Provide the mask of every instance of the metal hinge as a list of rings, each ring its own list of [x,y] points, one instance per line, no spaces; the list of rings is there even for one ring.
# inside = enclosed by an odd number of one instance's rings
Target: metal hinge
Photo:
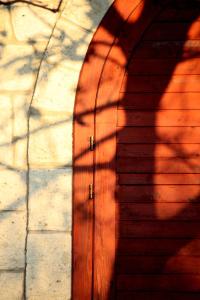
[[[94,136],[90,136],[90,151],[93,151],[95,147],[95,145]]]
[[[94,199],[94,186],[91,182],[91,184],[89,184],[89,199]]]

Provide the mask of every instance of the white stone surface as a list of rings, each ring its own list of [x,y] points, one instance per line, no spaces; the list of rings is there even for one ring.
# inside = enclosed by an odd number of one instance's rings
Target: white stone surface
[[[32,117],[30,121],[29,159],[29,165],[34,168],[41,167],[45,167],[53,166],[51,167],[60,166],[71,165],[72,155],[72,121],[68,114],[52,114],[42,115],[42,114],[37,117]]]
[[[12,131],[14,119],[13,121],[12,104],[12,102],[11,97],[4,95],[0,95],[0,108],[1,106],[0,113],[0,128],[1,132],[0,137],[0,169],[5,167],[5,166],[10,164],[12,160],[13,149],[12,148]]]
[[[71,199],[72,187],[71,176],[72,178],[71,169],[52,169],[50,170],[33,170],[30,172],[30,176],[29,180],[30,184],[30,189],[29,193],[30,197],[29,204],[29,230],[66,230],[70,231],[71,229],[72,204]]]
[[[28,0],[26,1],[30,3],[31,4],[38,5],[42,7],[51,9],[55,10],[59,8],[59,3],[60,5],[61,0],[32,0],[28,1]],[[15,1],[11,0],[1,0],[2,3],[12,3]]]
[[[30,95],[26,94],[14,93],[6,94],[1,93],[0,96],[0,127],[1,131],[0,140],[0,168],[7,168],[11,167],[22,169],[26,169],[27,159],[27,116],[28,102],[30,102]]]
[[[24,212],[0,212],[0,273],[2,269],[15,269],[24,268],[25,266],[24,260],[25,240],[26,217]]]
[[[53,69],[49,72],[43,69],[40,74],[41,76],[39,80],[37,88],[35,94],[33,103],[35,107],[42,108],[42,109],[59,111],[71,112],[73,111],[74,97],[77,83],[79,76],[79,72],[75,71],[72,69],[57,67]]]
[[[74,105],[77,85],[82,64],[88,47],[94,32],[112,0],[63,0],[62,8],[64,12],[54,13],[45,9],[23,3],[13,3],[9,10],[0,4],[0,95],[1,118],[0,125],[1,129],[0,144],[0,210],[18,210],[14,212],[0,212],[0,269],[19,269],[24,268],[24,252],[26,232],[26,207],[27,187],[29,191],[29,224],[27,256],[26,291],[27,300],[66,300],[71,299],[71,255],[72,199],[72,125]],[[23,292],[23,273],[16,273],[0,272],[0,300],[21,300]],[[31,2],[46,5],[51,9],[56,9],[60,0],[35,0]],[[26,175],[27,163],[29,164],[28,188]],[[29,104],[31,104],[30,119],[28,113]],[[47,45],[47,51],[43,53]]]
[[[37,7],[23,3],[17,3],[12,6],[12,22],[15,35],[17,40],[22,41],[48,41],[53,29],[55,23],[57,18],[57,14],[39,7]],[[23,29],[27,28],[27,30]]]
[[[16,273],[12,272],[3,272],[1,273],[0,274],[0,299],[3,300],[19,300],[23,299],[23,280],[24,274],[21,272]]]
[[[13,35],[12,25],[10,21],[10,13],[7,7],[3,5],[0,5],[0,21],[1,19],[0,26],[0,43],[5,44],[3,43],[11,41],[14,38]]]
[[[27,287],[27,300],[40,299],[49,300],[47,299],[63,300],[70,299],[71,293],[71,235],[67,233],[30,233],[28,238],[27,269],[27,277],[26,281]]]
[[[90,41],[93,35],[73,23],[61,18],[58,22],[52,38],[47,49],[41,68],[33,102],[34,106],[41,107],[44,109],[59,110],[63,110],[69,112],[73,112],[75,96],[80,70]]]
[[[0,172],[0,190],[1,194],[0,201],[0,210],[25,210],[25,206],[27,187],[26,176],[26,172],[13,169],[14,170],[5,169],[1,169]]]
[[[114,0],[91,0],[93,1],[87,0],[72,0],[64,11],[63,16],[70,20],[74,23],[79,25],[79,26],[91,31],[94,32],[104,15],[107,10],[109,5],[111,5]]]
[[[9,44],[4,47],[0,47],[0,58],[1,56],[0,65],[0,90],[15,91],[26,91],[31,89],[34,85],[36,77],[36,72],[39,66],[40,58],[41,60],[41,55],[36,56],[35,52],[34,47],[30,45],[15,45]]]

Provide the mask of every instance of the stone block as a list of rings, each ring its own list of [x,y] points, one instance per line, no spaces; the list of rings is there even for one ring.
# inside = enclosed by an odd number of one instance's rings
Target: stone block
[[[0,95],[0,126],[1,130],[0,141],[0,168],[11,168],[26,169],[27,161],[27,107],[26,103],[28,96],[17,94],[12,96],[12,92],[9,96],[5,95]]]
[[[34,0],[28,1],[28,0],[26,1],[31,3],[30,4],[41,6],[41,7],[46,8],[53,10],[57,10],[59,7],[61,0]],[[1,0],[1,2],[7,4],[5,3],[9,4],[7,3],[13,3],[13,0]]]
[[[36,170],[30,170],[29,185],[30,183],[29,193],[30,197],[29,202],[29,230],[71,230],[72,204],[71,197],[72,199],[72,170],[69,168],[67,169]]]
[[[61,18],[58,22],[51,39],[41,66],[38,82],[35,93],[33,102],[34,106],[52,110],[73,112],[75,96],[80,70],[90,41],[92,37],[92,34],[76,25]]]
[[[8,8],[9,7],[3,6],[5,5],[0,5],[0,21],[1,19],[0,26],[0,44],[3,44],[8,43],[14,39],[12,27],[12,25],[10,21],[10,12]]]
[[[71,115],[63,114],[64,113],[58,114],[51,113],[44,115],[37,109],[37,115],[32,115],[30,122],[29,154],[29,162],[30,166],[35,168],[40,167],[51,167],[71,165],[72,161],[72,122]]]
[[[26,181],[26,172],[24,171],[20,171],[16,169],[13,168],[13,171],[10,167],[10,169],[1,169],[0,172],[0,190],[1,194],[0,201],[0,210],[25,210],[26,194],[27,190]]]
[[[0,299],[3,300],[19,300],[23,299],[23,282],[24,274],[21,272],[0,272]]]
[[[33,102],[34,106],[40,108],[48,110],[62,111],[69,112],[73,112],[75,98],[75,94],[79,77],[79,72],[72,70],[69,66],[68,68],[56,67],[57,68],[52,68],[52,70],[48,72],[43,68],[40,72],[40,77],[36,89]]]
[[[40,7],[33,6],[28,4],[21,3],[17,3],[13,4],[11,12],[12,12],[12,22],[16,39],[19,41],[26,41],[33,42],[44,41],[48,42],[58,16],[59,15],[44,9]],[[25,27],[28,30],[24,30]]]
[[[63,12],[63,16],[67,18],[69,20],[81,26],[81,27],[91,31],[94,32],[105,14],[111,4],[112,4],[113,0],[100,0],[102,1],[96,0],[91,1],[89,0],[72,0]]]
[[[2,269],[20,269],[25,267],[24,256],[25,247],[26,223],[26,214],[23,212],[0,212],[0,269],[0,274]]]
[[[0,52],[0,58],[1,56],[0,65],[0,89],[8,91],[26,91],[32,89],[34,85],[36,78],[36,73],[38,69],[41,58],[41,54],[36,51],[32,45],[14,45],[10,44],[4,47],[1,47]]]
[[[12,132],[14,119],[13,115],[12,104],[12,99],[8,96],[0,95],[0,127],[1,131],[0,140],[0,169],[5,167],[6,166],[11,164],[13,155],[12,138]]]
[[[70,299],[71,295],[71,235],[67,233],[30,233],[28,239],[27,266],[27,276],[26,280],[27,292],[26,291],[27,300],[40,299],[48,299],[63,300]]]

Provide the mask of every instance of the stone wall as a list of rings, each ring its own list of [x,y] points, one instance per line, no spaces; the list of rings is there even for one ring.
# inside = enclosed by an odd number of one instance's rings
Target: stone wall
[[[71,261],[72,201],[72,124],[75,93],[81,67],[90,41],[100,21],[113,0],[66,0],[61,3],[59,11],[55,12],[33,5],[18,1],[10,5],[0,5],[0,99],[1,111],[0,126],[1,130],[0,141],[0,257],[0,300],[18,300],[22,299],[37,300],[62,300],[71,298]],[[42,1],[46,3],[51,1]]]

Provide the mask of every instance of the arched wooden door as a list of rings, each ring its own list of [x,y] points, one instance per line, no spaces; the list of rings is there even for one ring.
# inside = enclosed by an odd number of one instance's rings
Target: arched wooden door
[[[73,277],[72,288],[74,300],[86,300],[127,299],[133,300],[153,299],[200,299],[200,108],[200,21],[199,17],[200,7],[199,1],[179,1],[117,0],[107,13],[93,38],[82,69],[77,94],[74,118],[74,164],[73,201]]]

